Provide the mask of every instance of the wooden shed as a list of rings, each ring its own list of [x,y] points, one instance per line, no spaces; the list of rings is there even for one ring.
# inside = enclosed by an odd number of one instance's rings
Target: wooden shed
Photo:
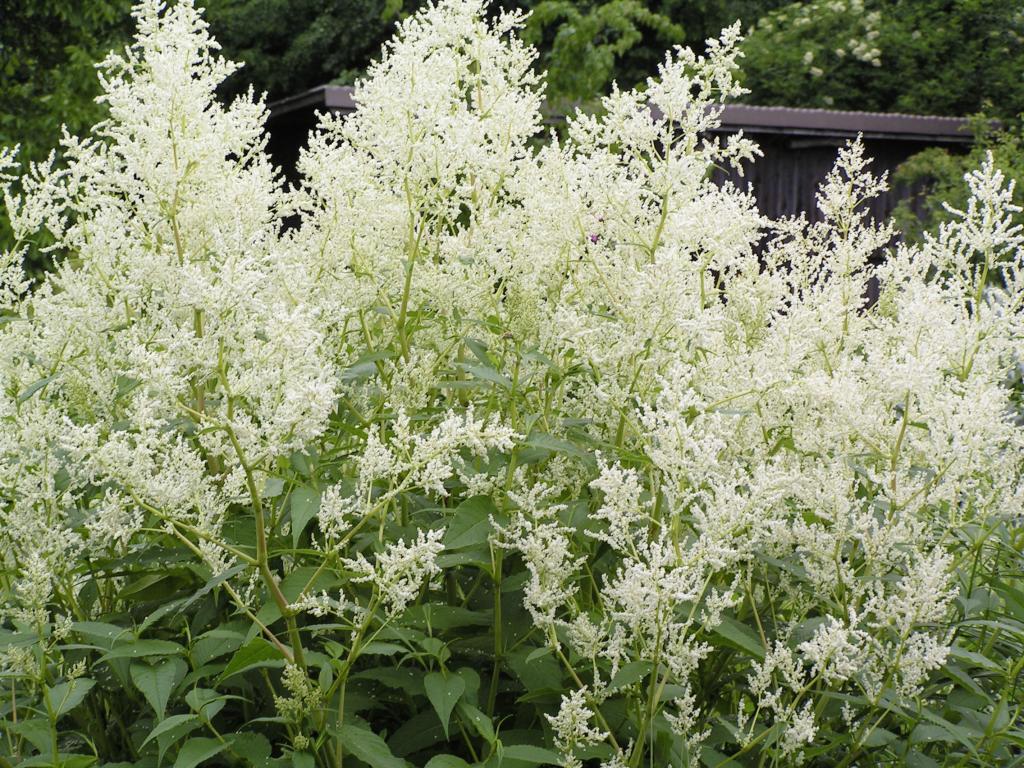
[[[741,105],[725,106],[720,132],[729,133],[741,130],[759,144],[764,156],[746,165],[742,179],[733,174],[728,175],[738,186],[753,188],[761,213],[774,218],[805,213],[812,222],[821,217],[816,204],[816,191],[836,161],[838,150],[858,135],[862,136],[866,155],[874,160],[870,169],[877,174],[888,172],[891,176],[898,166],[914,154],[929,147],[937,146],[966,153],[974,139],[965,118]],[[877,220],[887,218],[900,200],[913,191],[891,183],[891,189],[872,203],[871,213]]]
[[[742,132],[759,143],[764,156],[746,167],[743,178],[719,173],[717,179],[731,178],[738,186],[753,188],[761,212],[773,218],[804,213],[812,220],[819,218],[814,195],[835,161],[839,147],[861,134],[876,173],[891,172],[908,157],[928,147],[939,146],[965,152],[974,139],[964,118],[740,105],[725,106],[719,133]],[[318,111],[350,112],[356,109],[351,86],[321,86],[270,105],[269,148],[274,161],[283,168],[287,176],[293,176],[299,150],[316,123]],[[896,186],[872,204],[874,218],[885,218],[910,190]]]

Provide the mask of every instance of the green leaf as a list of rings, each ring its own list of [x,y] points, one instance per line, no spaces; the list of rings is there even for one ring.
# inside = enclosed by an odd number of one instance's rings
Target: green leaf
[[[166,656],[185,653],[185,649],[177,643],[161,640],[150,639],[146,640],[134,640],[117,644],[99,660],[106,661],[124,658],[143,658],[155,656]]]
[[[1002,667],[997,663],[982,654],[954,645],[950,649],[949,656],[962,662],[969,667],[974,667],[983,668],[995,673],[1002,673]]]
[[[215,690],[204,688],[194,688],[185,695],[186,702],[197,714],[201,720],[208,722],[214,718],[219,711],[223,708],[230,697],[218,694]]]
[[[504,389],[509,390],[512,386],[512,381],[508,377],[492,368],[483,366],[464,363],[460,363],[458,367],[471,375],[475,378],[493,383]]]
[[[244,644],[245,636],[243,631],[226,625],[222,625],[203,634],[196,638],[191,648],[190,653],[194,664],[200,666],[212,660],[237,651]]]
[[[75,622],[72,626],[73,631],[91,639],[101,641],[107,647],[114,645],[117,640],[124,636],[132,634],[129,629],[106,623],[98,622],[87,622]]]
[[[969,731],[965,728],[949,721],[925,708],[921,713],[922,717],[930,722],[940,731],[944,733],[941,740],[958,742],[973,754],[977,755],[977,748]],[[927,736],[928,740],[939,740],[938,731],[927,728],[923,725],[918,725],[914,732],[919,728],[926,729],[921,731],[923,736]]]
[[[940,764],[930,757],[916,750],[912,750],[906,754],[904,765],[908,768],[939,768]]]
[[[609,687],[612,691],[627,687],[645,678],[651,670],[653,666],[649,661],[634,661],[628,662],[621,667],[610,682]]]
[[[17,401],[19,405],[31,398],[34,394],[45,387],[56,378],[56,374],[39,379],[34,382],[23,390],[18,396]]]
[[[355,679],[373,680],[387,687],[413,695],[425,693],[421,671],[417,669],[386,667],[375,667],[367,670],[363,670],[352,676]]]
[[[341,729],[340,736],[343,747],[372,768],[408,768],[406,761],[395,756],[381,737],[368,729],[349,724],[344,724]]]
[[[179,611],[188,603],[188,598],[179,598],[165,603],[149,614],[137,628],[137,633],[143,633],[150,627],[168,615]],[[143,602],[141,599],[137,602]]]
[[[261,733],[249,732],[235,733],[232,739],[231,750],[241,757],[251,766],[255,768],[264,768],[270,765],[271,745],[267,737]]]
[[[245,563],[239,563],[234,566],[221,572],[209,580],[201,587],[189,597],[176,609],[179,615],[195,602],[235,576],[245,571],[249,566]]]
[[[372,641],[364,646],[359,651],[360,655],[378,655],[389,656],[409,651],[406,647],[393,643],[377,641]]]
[[[469,768],[469,764],[463,759],[453,755],[447,754],[442,755],[435,755],[427,762],[424,768]]]
[[[284,492],[284,480],[277,477],[269,477],[265,480],[262,494],[263,498],[269,499],[278,497]]]
[[[919,723],[914,728],[910,735],[909,739],[911,743],[934,742],[954,742],[958,739],[942,726],[926,723]]]
[[[471,337],[464,338],[466,345],[481,364],[492,369],[496,367],[494,362],[488,353],[486,343]]]
[[[561,687],[562,671],[558,661],[550,654],[539,657],[534,657],[535,651],[527,647],[520,647],[507,654],[507,662],[509,667],[528,692],[541,694],[546,696],[550,691]],[[533,658],[528,661],[529,656]]]
[[[157,573],[148,573],[126,584],[118,593],[118,598],[122,600],[136,596],[165,581],[176,578],[173,574],[166,572],[159,572]]]
[[[48,718],[34,718],[28,720],[24,720],[14,723],[5,723],[5,727],[17,735],[22,737],[35,747],[41,754],[51,750],[51,733],[50,722]]]
[[[62,683],[48,689],[49,703],[53,710],[55,718],[59,718],[81,703],[95,683],[89,678],[77,678],[76,679]]]
[[[535,432],[529,435],[525,443],[529,447],[540,451],[571,456],[581,459],[589,463],[595,461],[592,453],[582,449],[575,444],[548,434]]]
[[[443,540],[446,549],[453,550],[477,545],[486,542],[491,531],[491,516],[496,515],[497,510],[492,499],[488,496],[475,496],[466,500],[455,509],[452,519],[445,533]]]
[[[321,500],[321,492],[305,486],[293,491],[291,495],[291,530],[293,542],[293,546],[298,547],[300,537],[306,526],[319,512]]]
[[[165,657],[152,664],[143,662],[131,664],[130,675],[133,682],[143,694],[156,713],[159,719],[163,719],[168,701],[171,693],[187,672],[187,665],[184,660],[176,657]]]
[[[355,381],[371,377],[377,374],[378,370],[376,364],[377,361],[389,359],[395,357],[395,353],[391,350],[380,350],[382,351],[371,352],[361,356],[355,363],[340,374],[340,380],[344,382]]]
[[[725,639],[728,644],[746,652],[759,660],[764,660],[765,650],[757,634],[748,626],[728,616],[721,616],[721,622],[713,629],[714,633]]]
[[[46,753],[23,760],[16,764],[21,768],[52,768],[56,765],[60,768],[88,768],[97,761],[96,756],[73,753],[59,752],[55,762],[52,754]]]
[[[504,747],[502,752],[503,758],[512,759],[536,765],[562,765],[562,759],[558,754],[548,749],[531,745],[509,745]]]
[[[197,737],[189,739],[181,748],[176,758],[173,768],[193,768],[216,755],[226,747],[227,743],[213,738]]]
[[[410,626],[419,628],[429,626],[436,630],[448,630],[462,627],[479,626],[493,626],[492,610],[473,610],[459,606],[431,604],[410,607],[404,618]]]
[[[221,682],[234,675],[259,666],[270,666],[269,662],[283,662],[283,657],[279,649],[261,637],[257,637],[241,648],[234,654],[219,678]]]
[[[441,727],[436,714],[433,710],[424,708],[417,714],[407,720],[395,730],[388,740],[389,746],[394,754],[400,757],[406,757],[411,754],[421,751],[445,741],[444,731]],[[441,751],[439,747],[431,752]]]
[[[201,722],[197,717],[190,715],[180,717],[187,718],[175,723],[175,727],[164,730],[157,736],[158,750],[158,765],[163,765],[164,757],[169,750],[180,742],[192,732],[201,726]]]
[[[882,747],[897,739],[897,735],[883,728],[877,727],[872,730],[862,742],[864,746],[871,747]]]
[[[491,720],[487,715],[477,708],[461,700],[458,704],[458,713],[462,717],[463,721],[469,723],[477,733],[489,743],[493,745],[495,741],[495,734]]]
[[[526,663],[528,664],[545,657],[552,653],[552,648],[546,645],[533,650],[526,658]]]
[[[449,733],[448,729],[451,713],[465,691],[465,682],[461,677],[455,676],[446,677],[439,672],[430,672],[424,678],[424,685],[427,696],[438,715],[447,737]]]
[[[158,739],[161,736],[187,724],[193,724],[193,728],[200,724],[197,716],[193,714],[179,714],[170,716],[158,723],[148,735],[141,745],[140,749],[154,739]],[[183,729],[182,733],[188,732],[189,729]]]

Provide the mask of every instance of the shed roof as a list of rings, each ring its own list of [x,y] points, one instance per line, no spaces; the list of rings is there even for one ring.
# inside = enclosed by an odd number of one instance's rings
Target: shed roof
[[[730,104],[725,106],[722,117],[722,130],[731,131],[740,129],[753,133],[774,133],[809,136],[850,137],[862,134],[867,138],[872,138],[949,143],[971,143],[973,139],[967,118],[887,113]]]
[[[868,138],[938,143],[967,144],[973,141],[967,118],[885,113],[730,104],[723,108],[720,132],[730,132],[742,130],[748,133],[847,138],[861,134]],[[324,85],[270,104],[271,118],[278,118],[310,110],[351,111],[356,108],[352,86]]]

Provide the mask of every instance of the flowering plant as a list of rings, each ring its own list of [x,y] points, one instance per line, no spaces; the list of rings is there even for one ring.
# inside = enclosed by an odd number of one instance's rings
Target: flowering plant
[[[19,242],[0,267],[0,508],[4,765],[237,764],[372,768],[559,765],[976,764],[1010,761],[1022,745],[1024,601],[1020,574],[1023,440],[1014,378],[1024,327],[1024,234],[1012,222],[1012,187],[990,163],[969,175],[971,202],[920,247],[894,247],[880,266],[871,257],[892,240],[891,227],[866,220],[861,204],[884,188],[855,143],[843,150],[818,199],[825,220],[764,222],[747,193],[710,183],[709,169],[757,154],[746,138],[711,139],[724,100],[736,95],[737,28],[727,29],[702,58],[683,48],[670,54],[644,93],[612,91],[600,115],[571,117],[566,139],[537,144],[543,88],[513,12],[485,21],[482,0],[444,0],[408,19],[357,90],[358,112],[346,118],[325,115],[300,160],[301,184],[284,189],[265,154],[265,107],[250,95],[222,107],[214,90],[235,66],[220,59],[193,4],[144,1],[136,8],[137,42],[99,67],[109,116],[88,138],[64,137],[65,165],[43,164],[18,177],[4,153],[6,207]],[[64,255],[41,285],[29,286],[19,266],[40,231]]]

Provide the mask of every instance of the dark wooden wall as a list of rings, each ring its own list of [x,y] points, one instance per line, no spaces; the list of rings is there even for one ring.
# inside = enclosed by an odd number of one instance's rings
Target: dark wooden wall
[[[835,163],[839,151],[846,143],[845,139],[794,137],[776,134],[757,134],[747,131],[747,135],[758,143],[764,155],[752,163],[744,163],[744,174],[715,172],[713,178],[720,183],[728,179],[742,189],[753,190],[760,212],[772,218],[805,214],[809,221],[820,221],[822,217],[816,201],[818,189]],[[888,172],[890,189],[870,204],[871,217],[879,221],[889,217],[898,203],[919,190],[892,182],[892,176],[898,166],[914,154],[935,144],[899,139],[869,139],[864,139],[865,155],[873,160],[869,168],[876,176]],[[949,150],[956,152],[967,151],[963,145],[950,145]]]

